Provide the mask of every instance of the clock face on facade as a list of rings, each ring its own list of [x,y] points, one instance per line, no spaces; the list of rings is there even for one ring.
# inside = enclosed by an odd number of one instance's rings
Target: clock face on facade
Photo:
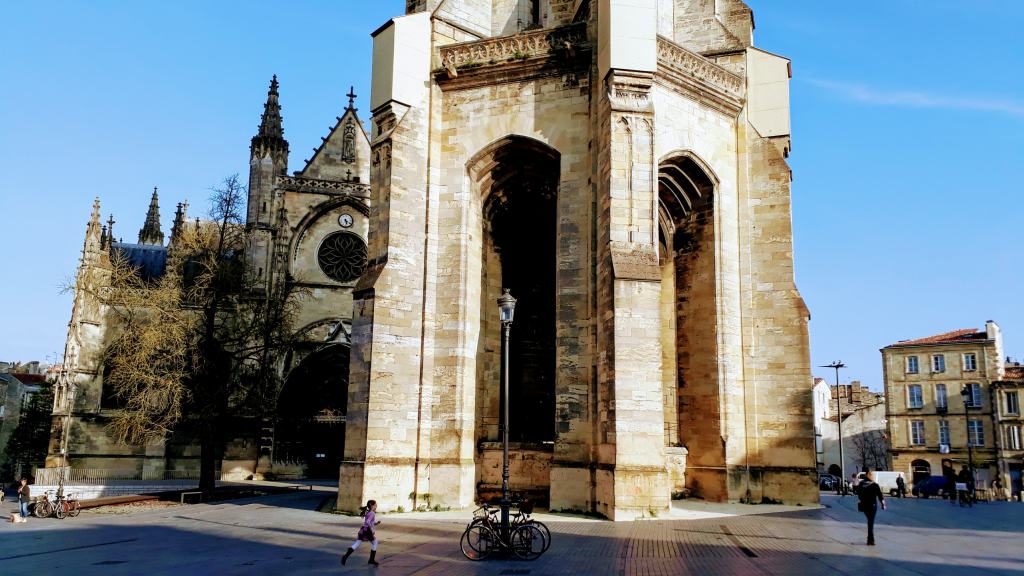
[[[353,217],[349,214],[343,214],[339,216],[338,221],[339,225],[344,228],[350,228],[353,224]]]

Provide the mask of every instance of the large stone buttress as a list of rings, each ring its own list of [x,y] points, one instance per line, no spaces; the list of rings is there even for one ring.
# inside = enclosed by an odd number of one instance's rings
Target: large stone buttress
[[[788,60],[751,47],[751,11],[739,0],[594,0],[590,2],[546,0],[409,1],[406,14],[375,32],[369,267],[356,288],[349,412],[338,507],[352,511],[372,497],[386,509],[431,503],[462,508],[493,492],[497,480],[499,327],[494,302],[502,287],[512,287],[522,307],[512,328],[514,389],[512,489],[540,495],[552,508],[594,511],[618,520],[667,511],[671,493],[685,488],[709,500],[811,502],[817,499],[809,405],[808,314],[793,280],[789,185]]]

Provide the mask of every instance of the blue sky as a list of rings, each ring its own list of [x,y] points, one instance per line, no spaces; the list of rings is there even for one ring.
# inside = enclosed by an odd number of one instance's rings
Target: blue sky
[[[1018,296],[1023,285],[1021,212],[1024,154],[1024,80],[1018,25],[1024,20],[1024,2],[1010,0],[873,0],[853,4],[810,0],[754,0],[756,46],[792,58],[793,206],[797,283],[811,311],[812,360],[816,366],[841,358],[850,367],[840,375],[877,387],[881,379],[879,348],[891,342],[996,321],[1003,327],[1008,355],[1024,357],[1024,312]],[[4,263],[0,360],[47,360],[62,352],[71,303],[60,287],[74,273],[93,197],[102,197],[104,218],[114,212],[117,235],[134,241],[143,219],[153,185],[159,187],[165,234],[177,202],[188,199],[194,217],[206,203],[209,188],[231,173],[247,174],[248,142],[256,128],[270,75],[279,74],[286,134],[291,144],[291,169],[299,168],[345,107],[348,86],[355,85],[364,120],[368,117],[370,32],[405,8],[402,0],[357,1],[137,2],[21,2],[8,6],[0,46],[0,195],[4,207],[0,261]],[[815,369],[815,374],[832,378],[830,370]]]

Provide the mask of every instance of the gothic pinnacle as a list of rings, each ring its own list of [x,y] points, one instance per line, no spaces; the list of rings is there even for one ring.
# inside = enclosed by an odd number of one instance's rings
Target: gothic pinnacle
[[[149,208],[146,217],[144,225],[139,233],[138,244],[163,245],[164,237],[160,227],[158,189],[154,187]]]
[[[288,144],[283,135],[283,121],[279,99],[279,84],[275,73],[272,78],[257,135],[252,138],[250,150],[252,154],[270,152],[277,152],[286,157],[288,149]]]

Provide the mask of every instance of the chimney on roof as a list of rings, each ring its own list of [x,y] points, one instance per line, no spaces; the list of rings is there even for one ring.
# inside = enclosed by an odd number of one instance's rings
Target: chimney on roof
[[[995,368],[996,378],[1001,380],[1005,374],[1005,368],[1006,364],[1004,360],[1003,340],[1000,328],[997,323],[992,320],[988,320],[985,325],[986,335],[987,339],[992,340],[994,344],[996,365]]]

